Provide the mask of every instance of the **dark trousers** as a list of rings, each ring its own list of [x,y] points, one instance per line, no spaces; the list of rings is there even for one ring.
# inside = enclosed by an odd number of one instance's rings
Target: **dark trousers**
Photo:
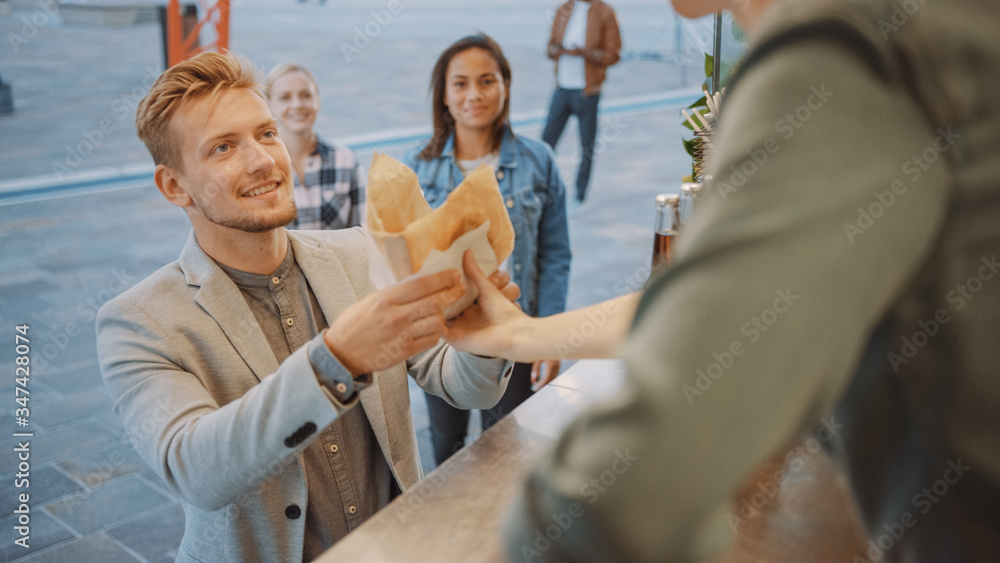
[[[557,88],[553,94],[542,136],[543,141],[550,145],[554,151],[570,116],[575,115],[578,122],[581,145],[580,161],[576,181],[576,199],[581,202],[585,199],[590,177],[596,137],[599,93],[587,96],[582,89],[571,89]]]
[[[431,434],[435,461],[439,465],[464,446],[469,418],[469,411],[453,407],[440,397],[425,393],[429,413]],[[486,430],[532,395],[530,378],[531,364],[515,363],[506,391],[498,404],[489,409],[482,410],[482,431]]]

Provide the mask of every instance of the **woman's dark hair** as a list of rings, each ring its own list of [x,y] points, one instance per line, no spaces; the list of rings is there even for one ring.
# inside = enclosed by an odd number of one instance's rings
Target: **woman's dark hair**
[[[455,55],[472,48],[479,48],[489,53],[497,63],[505,86],[505,96],[502,114],[493,125],[493,151],[498,149],[502,141],[504,128],[510,124],[509,106],[511,75],[510,66],[499,45],[492,38],[482,33],[465,37],[455,42],[441,54],[432,72],[429,90],[432,100],[434,133],[427,145],[418,156],[425,161],[440,157],[445,143],[455,130],[455,121],[444,102],[448,66]]]

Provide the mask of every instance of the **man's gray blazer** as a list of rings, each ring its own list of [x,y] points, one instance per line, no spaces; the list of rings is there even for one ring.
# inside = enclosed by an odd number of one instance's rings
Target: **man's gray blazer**
[[[97,319],[97,345],[103,379],[138,453],[179,496],[187,519],[177,561],[301,561],[305,518],[286,518],[286,507],[297,504],[305,514],[307,499],[306,480],[300,454],[316,435],[359,400],[395,478],[404,491],[422,477],[410,411],[406,376],[408,372],[422,388],[462,408],[487,408],[499,401],[508,381],[509,363],[456,352],[443,342],[402,364],[374,373],[371,384],[344,405],[317,382],[304,345],[279,364],[238,287],[198,245],[192,233],[178,261],[168,265],[102,307]],[[294,255],[328,321],[374,290],[368,278],[368,256],[362,230],[289,232]]]

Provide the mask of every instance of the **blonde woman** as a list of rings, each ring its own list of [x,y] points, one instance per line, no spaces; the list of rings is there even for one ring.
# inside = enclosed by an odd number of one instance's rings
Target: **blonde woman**
[[[308,68],[290,63],[282,63],[273,68],[266,77],[265,88],[269,107],[279,123],[279,131],[291,158],[295,178],[294,195],[299,217],[290,227],[301,229],[339,229],[362,225],[364,221],[365,186],[364,178],[354,153],[346,146],[327,143],[315,133],[314,127],[321,105],[317,82]]]

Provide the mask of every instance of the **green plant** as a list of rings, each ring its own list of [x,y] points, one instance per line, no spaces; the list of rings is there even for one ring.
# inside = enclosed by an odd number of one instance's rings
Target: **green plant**
[[[714,57],[706,52],[704,66],[706,78],[702,85],[702,91],[713,92],[723,87],[729,83],[735,65],[728,64],[724,61],[720,61],[720,72],[719,87],[717,88],[712,84],[714,71]],[[682,181],[687,182],[693,181],[698,172],[696,169],[701,157],[698,153],[701,149],[700,145],[702,140],[697,137],[691,139],[681,138],[686,153],[692,158],[692,174],[684,177]],[[706,97],[702,96],[688,107],[692,114],[697,113],[696,121],[699,117],[703,118],[710,112]],[[688,120],[683,120],[682,125],[693,132],[695,129]]]

